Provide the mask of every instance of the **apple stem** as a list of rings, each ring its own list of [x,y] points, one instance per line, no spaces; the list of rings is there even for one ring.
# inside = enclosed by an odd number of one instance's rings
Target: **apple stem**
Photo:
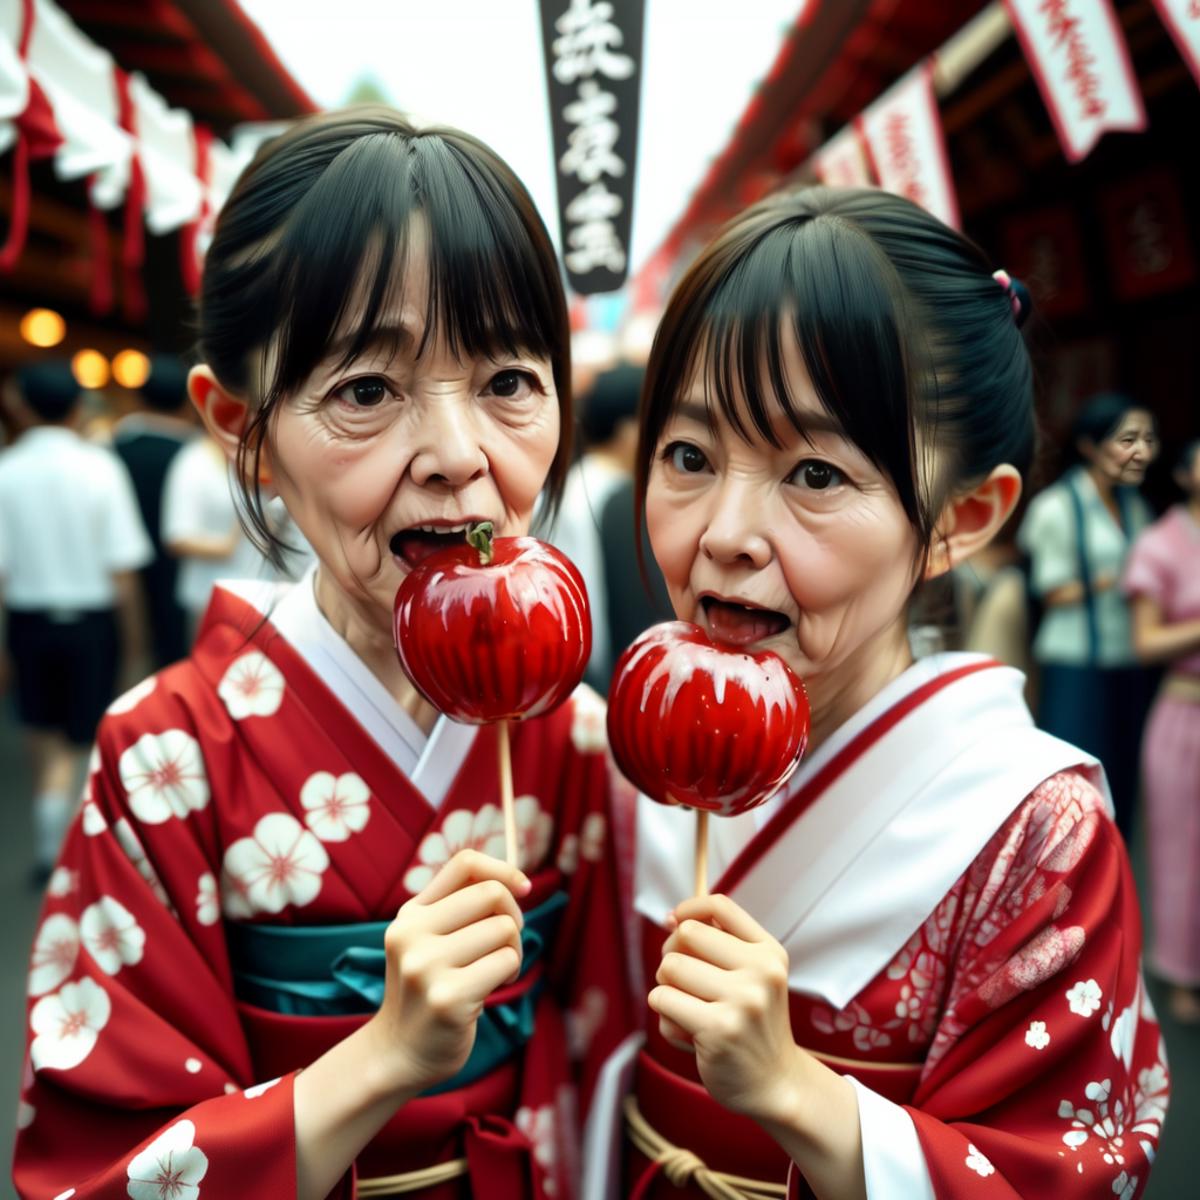
[[[494,528],[492,522],[486,521],[475,524],[469,527],[466,533],[466,541],[479,553],[481,565],[487,566],[493,561],[494,555],[493,536]]]
[[[514,794],[512,775],[509,729],[509,722],[506,718],[498,723],[498,757],[499,775],[505,838],[505,860],[509,866],[519,867],[517,847]]]
[[[697,819],[695,835],[695,874],[694,893],[696,897],[708,896],[708,811],[699,808],[696,813]]]

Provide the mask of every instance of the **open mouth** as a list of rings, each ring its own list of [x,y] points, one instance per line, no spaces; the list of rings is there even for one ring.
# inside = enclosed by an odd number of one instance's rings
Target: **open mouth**
[[[701,603],[710,632],[718,640],[741,646],[749,645],[784,632],[791,626],[791,620],[781,612],[718,598],[712,595],[701,597]]]
[[[456,523],[436,522],[415,525],[396,532],[389,540],[389,547],[393,556],[410,568],[415,566],[440,550],[464,544],[467,529],[485,519],[479,518]]]

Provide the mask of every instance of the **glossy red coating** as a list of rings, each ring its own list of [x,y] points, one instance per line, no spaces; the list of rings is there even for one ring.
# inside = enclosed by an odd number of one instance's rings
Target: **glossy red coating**
[[[591,621],[585,585],[576,567],[560,551],[532,537],[495,538],[493,561],[484,565],[477,549],[465,543],[432,554],[412,569],[397,591],[394,609],[394,635],[401,663],[414,684],[433,705],[455,720],[476,725],[543,714],[563,702],[580,682],[591,652]]]
[[[658,624],[641,635],[618,660],[609,696],[607,725],[610,747],[621,770],[638,789],[660,803],[683,804],[727,817],[757,806],[776,792],[796,768],[807,744],[810,713],[803,684],[778,655],[768,651],[753,653],[712,641],[703,629],[685,621]]]

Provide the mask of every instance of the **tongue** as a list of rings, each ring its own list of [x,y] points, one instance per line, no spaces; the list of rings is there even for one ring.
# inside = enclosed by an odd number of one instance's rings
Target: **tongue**
[[[711,601],[706,605],[707,617],[712,633],[720,640],[738,645],[748,645],[781,632],[787,626],[787,619],[780,613],[746,608],[738,605],[717,601]]]
[[[395,535],[391,541],[391,548],[393,553],[404,560],[407,565],[414,566],[446,546],[461,543],[461,535],[441,535],[406,531]]]

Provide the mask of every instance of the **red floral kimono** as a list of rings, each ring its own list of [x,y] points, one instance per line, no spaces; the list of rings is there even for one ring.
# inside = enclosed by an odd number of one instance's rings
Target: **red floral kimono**
[[[713,890],[727,892],[779,939],[789,952],[792,1025],[796,1041],[856,1083],[868,1195],[874,1200],[1135,1197],[1145,1188],[1167,1105],[1168,1077],[1160,1032],[1142,982],[1140,917],[1126,852],[1108,813],[1104,781],[1095,760],[1031,727],[1018,673],[976,656],[944,655],[914,665],[815,753],[772,809],[712,823]],[[614,1055],[601,1078],[606,1098],[631,1089],[643,1117],[665,1141],[693,1152],[707,1170],[788,1186],[791,1196],[811,1194],[781,1148],[754,1123],[722,1109],[700,1085],[693,1059],[665,1043],[652,1016],[639,1054]],[[641,799],[637,827],[637,899],[644,974],[652,979],[665,941],[664,916],[690,889],[690,815]],[[622,1185],[590,1176],[586,1196],[703,1197],[694,1173],[681,1190],[626,1141]]]
[[[346,1015],[307,1015],[308,994],[343,989],[328,979],[281,984],[289,1003],[257,1003],[280,989],[258,977],[260,941],[239,965],[230,950],[266,931],[288,952],[317,936],[387,922],[456,850],[469,846],[503,854],[494,730],[452,728],[466,748],[439,804],[433,806],[276,628],[237,595],[218,589],[191,658],[157,675],[114,703],[101,725],[84,800],[49,888],[29,974],[29,1050],[14,1166],[15,1187],[25,1200],[220,1200],[295,1197],[296,1183],[292,1088],[295,1073],[365,1020],[369,1005]],[[573,1193],[572,1127],[589,1100],[598,1066],[632,1024],[611,831],[601,702],[584,688],[556,712],[513,728],[512,757],[522,865],[535,885],[524,905],[552,915],[521,979],[488,1002],[501,1052],[476,1067],[473,1078],[406,1104],[366,1150],[335,1195],[354,1196],[356,1179],[378,1178],[465,1158],[467,1174],[414,1194],[433,1200],[483,1195],[501,1200],[561,1199]],[[372,951],[354,948],[339,976],[356,982]],[[506,1042],[505,1027],[525,1025]]]

